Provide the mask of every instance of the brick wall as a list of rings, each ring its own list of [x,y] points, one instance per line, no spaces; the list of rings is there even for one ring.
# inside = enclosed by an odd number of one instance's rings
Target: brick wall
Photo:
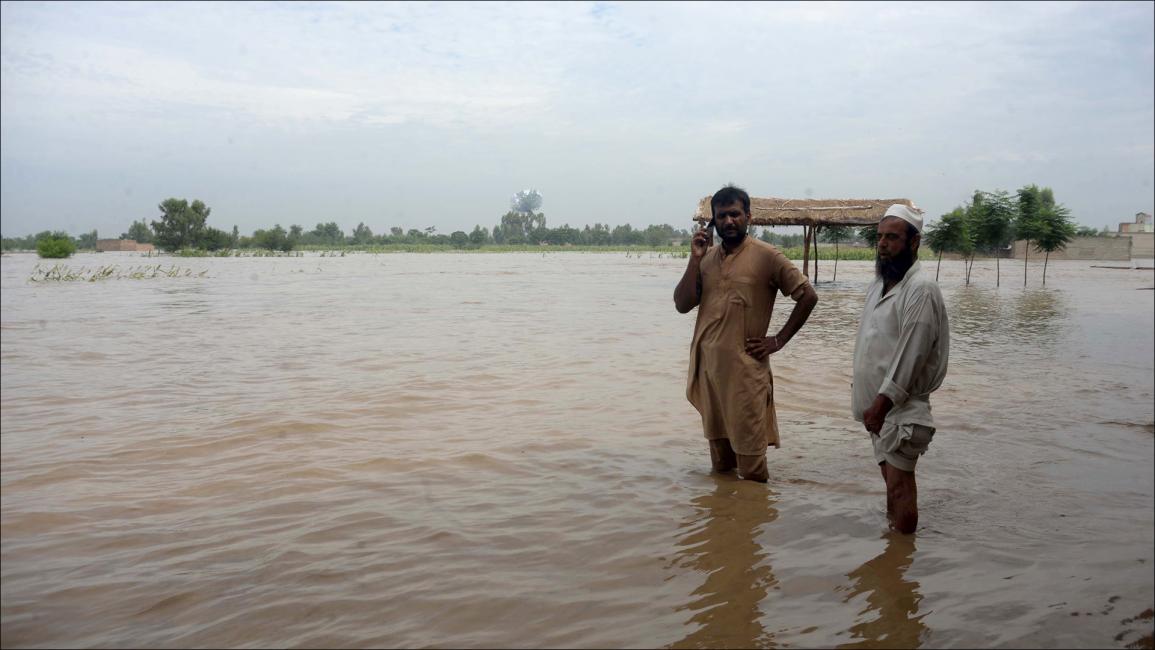
[[[1130,260],[1132,256],[1132,243],[1129,237],[1098,237],[1077,237],[1068,244],[1065,250],[1052,252],[1050,256],[1050,260]],[[1015,242],[1012,256],[1017,259],[1022,259],[1026,242],[1021,240]],[[1029,256],[1033,258],[1044,253],[1037,253],[1032,242]]]

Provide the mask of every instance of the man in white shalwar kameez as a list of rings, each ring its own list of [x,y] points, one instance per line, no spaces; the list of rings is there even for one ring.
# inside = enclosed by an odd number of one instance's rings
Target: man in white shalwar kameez
[[[918,459],[927,449],[936,431],[928,396],[941,385],[946,373],[949,350],[949,325],[941,292],[933,278],[923,273],[917,259],[923,223],[919,213],[903,204],[892,205],[878,226],[876,278],[867,290],[864,310],[859,326],[853,361],[852,414],[870,432],[875,459],[880,466],[887,488],[887,514],[891,527],[907,535],[918,527],[917,494],[914,470]]]

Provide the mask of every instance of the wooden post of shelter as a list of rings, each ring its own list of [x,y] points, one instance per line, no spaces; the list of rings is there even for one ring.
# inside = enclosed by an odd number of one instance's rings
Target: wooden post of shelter
[[[814,225],[814,282],[818,282],[818,233],[822,230],[820,226]]]
[[[804,225],[804,236],[803,257],[802,272],[805,277],[809,277],[809,265],[810,247],[811,227],[807,225]]]
[[[918,210],[911,200],[903,198],[889,199],[786,199],[770,197],[751,197],[751,216],[750,225],[765,226],[802,226],[804,230],[803,273],[809,278],[810,246],[813,241],[815,262],[814,266],[815,280],[817,275],[817,239],[819,228],[823,226],[860,226],[877,224],[891,205],[902,204]],[[703,226],[711,220],[710,195],[700,200],[694,219]]]

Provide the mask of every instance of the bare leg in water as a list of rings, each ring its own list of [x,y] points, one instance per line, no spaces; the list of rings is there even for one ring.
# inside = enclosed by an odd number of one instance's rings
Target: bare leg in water
[[[905,534],[911,534],[915,532],[918,522],[917,499],[917,489],[914,472],[906,472],[884,462],[880,465],[887,489],[887,509],[888,519],[891,528]]]

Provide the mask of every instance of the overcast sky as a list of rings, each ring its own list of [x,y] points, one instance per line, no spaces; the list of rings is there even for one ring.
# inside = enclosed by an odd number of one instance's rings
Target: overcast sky
[[[13,237],[53,228],[116,237],[136,218],[154,219],[163,198],[201,198],[213,209],[209,224],[227,230],[335,221],[348,232],[362,220],[377,233],[394,226],[450,231],[497,223],[520,188],[541,190],[548,225],[688,223],[698,199],[733,181],[757,196],[832,198],[909,197],[933,219],[965,201],[974,189],[1015,189],[1028,183],[1050,186],[1082,225],[1114,227],[1155,204],[1154,3],[899,4],[661,3],[49,3],[1,2],[0,231]]]

